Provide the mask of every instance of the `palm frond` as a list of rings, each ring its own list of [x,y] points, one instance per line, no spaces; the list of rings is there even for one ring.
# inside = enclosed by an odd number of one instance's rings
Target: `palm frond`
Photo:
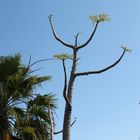
[[[1,56],[0,59],[0,82],[6,82],[7,78],[11,75],[15,73],[20,65],[21,59],[21,55],[19,54],[17,54],[13,56],[12,55],[10,56]]]
[[[32,106],[34,104],[38,106],[43,106],[48,108],[49,107],[53,109],[56,109],[57,105],[56,107],[56,102],[57,100],[54,94],[47,94],[43,95],[37,95],[37,97],[33,100],[32,100],[29,102],[29,106]]]

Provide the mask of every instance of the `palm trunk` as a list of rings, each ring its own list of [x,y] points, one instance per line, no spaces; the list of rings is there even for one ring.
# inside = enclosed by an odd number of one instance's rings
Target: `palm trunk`
[[[7,112],[7,107],[3,107],[3,112],[2,110],[3,114],[2,115],[4,127],[2,133],[2,140],[10,140],[10,135],[8,131],[8,125],[7,114],[8,110]]]
[[[12,140],[12,138],[10,134],[9,133],[5,133],[4,138],[3,140]]]
[[[50,125],[51,126],[50,135],[50,140],[54,140],[54,123],[53,119],[52,110],[50,109],[50,105],[48,109],[49,113]]]

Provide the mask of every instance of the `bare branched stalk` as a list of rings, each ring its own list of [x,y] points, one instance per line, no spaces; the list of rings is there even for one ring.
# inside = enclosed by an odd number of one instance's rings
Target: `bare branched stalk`
[[[65,62],[66,61],[62,60],[63,64],[64,76],[64,84],[63,95],[66,102],[65,107],[64,116],[63,125],[63,129],[56,133],[62,133],[63,135],[63,136],[62,140],[70,140],[70,131],[71,125],[72,125],[76,122],[71,123],[72,107],[72,102],[73,90],[74,82],[76,78],[76,77],[93,74],[99,74],[109,70],[117,65],[122,59],[124,55],[127,50],[128,49],[124,48],[122,49],[124,50],[122,54],[117,61],[116,61],[111,65],[107,67],[100,70],[94,71],[79,72],[76,72],[77,63],[78,59],[78,51],[83,48],[87,46],[90,43],[94,36],[98,26],[100,22],[107,21],[109,18],[104,14],[101,15],[97,16],[98,17],[94,16],[91,18],[96,22],[93,31],[90,36],[87,40],[86,42],[81,45],[78,45],[78,40],[79,32],[75,37],[75,44],[73,45],[67,43],[58,37],[55,32],[52,22],[51,17],[53,16],[49,16],[49,20],[54,37],[54,38],[66,47],[71,48],[73,52],[72,66],[71,69],[70,76],[68,82],[68,86],[67,83],[67,78]]]

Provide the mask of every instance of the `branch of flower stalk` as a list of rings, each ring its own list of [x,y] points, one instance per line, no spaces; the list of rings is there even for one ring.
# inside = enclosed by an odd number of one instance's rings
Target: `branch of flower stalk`
[[[62,130],[59,131],[53,133],[56,134],[54,135],[62,133],[64,131]],[[75,120],[71,123],[71,127],[75,124],[76,120],[76,117]]]

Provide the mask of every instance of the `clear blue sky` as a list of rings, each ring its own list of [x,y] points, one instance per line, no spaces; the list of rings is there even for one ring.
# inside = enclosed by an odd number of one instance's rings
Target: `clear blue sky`
[[[71,140],[138,140],[140,133],[140,105],[138,104],[140,100],[140,67],[139,63],[140,57],[140,44],[138,36],[140,36],[140,18],[138,13],[140,13],[140,0],[134,0],[89,0],[84,1],[76,0],[69,0],[71,1],[61,0],[57,1],[53,0],[0,0],[0,55],[5,55],[12,54],[19,52],[22,54],[24,63],[28,63],[30,53],[32,56],[32,61],[45,58],[50,58],[57,53],[71,53],[71,51],[61,45],[53,38],[48,21],[48,15],[53,14],[53,19],[58,34],[65,40],[71,43],[74,43],[74,35],[81,31],[82,33],[78,42],[84,42],[90,34],[93,26],[89,18],[90,15],[105,13],[109,14],[111,18],[110,22],[100,24],[93,41],[84,49],[79,54],[80,59],[77,71],[93,70],[97,70],[106,66],[107,66],[116,60],[120,55],[122,51],[120,48],[121,45],[126,45],[127,47],[132,49],[132,53],[126,54],[121,63],[113,69],[100,75],[84,77],[78,78],[75,83],[73,101],[73,111],[72,118],[77,117],[77,121],[73,127],[71,133],[72,133]],[[62,97],[63,77],[61,62],[44,62],[36,65],[34,68],[42,68],[37,74],[46,75],[52,75],[52,80],[43,86],[38,92],[46,93],[51,92],[55,93],[58,98],[58,108],[57,112],[58,116],[56,120],[58,130],[62,128],[64,101]],[[56,140],[61,140],[61,135],[56,137]],[[68,67],[71,65],[68,61]]]

